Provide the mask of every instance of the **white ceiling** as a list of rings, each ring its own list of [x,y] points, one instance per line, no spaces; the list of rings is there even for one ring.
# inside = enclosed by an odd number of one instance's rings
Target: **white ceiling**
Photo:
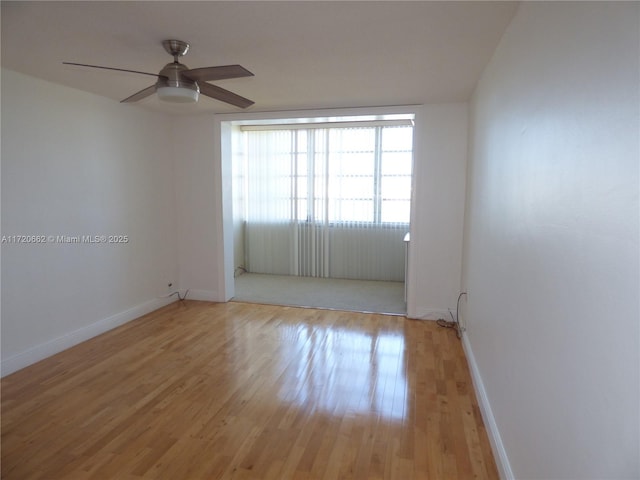
[[[336,1],[296,1],[108,2],[1,2],[2,67],[64,85],[120,100],[154,83],[154,78],[141,75],[61,65],[63,61],[93,64],[157,73],[171,58],[160,45],[163,39],[174,38],[189,42],[192,48],[181,61],[191,68],[239,63],[254,73],[255,77],[219,81],[215,84],[256,101],[247,111],[265,111],[319,108],[399,105],[467,101],[517,7],[516,2]],[[195,106],[177,106],[159,102],[154,95],[137,104],[174,113],[212,112],[221,113],[240,111],[236,108],[203,96]]]

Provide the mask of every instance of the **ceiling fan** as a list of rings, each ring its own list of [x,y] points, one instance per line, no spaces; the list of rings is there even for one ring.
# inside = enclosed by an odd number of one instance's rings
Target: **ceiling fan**
[[[197,102],[199,94],[242,108],[246,108],[253,104],[253,101],[206,82],[218,80],[251,76],[255,75],[239,65],[214,66],[191,69],[178,61],[179,57],[183,56],[189,51],[189,44],[182,40],[163,40],[162,44],[167,52],[174,57],[174,61],[164,66],[162,70],[157,74],[118,68],[67,62],[63,62],[63,64],[135,73],[157,77],[156,83],[124,99],[120,103],[128,103],[137,101],[156,93],[160,99],[172,102],[185,103],[192,103]]]

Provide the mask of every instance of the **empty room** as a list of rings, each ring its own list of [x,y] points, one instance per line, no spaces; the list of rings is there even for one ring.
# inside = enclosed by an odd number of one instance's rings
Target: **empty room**
[[[1,479],[417,479],[623,480],[640,479],[640,2],[313,1],[1,2]],[[246,294],[248,281],[260,280],[259,293]]]

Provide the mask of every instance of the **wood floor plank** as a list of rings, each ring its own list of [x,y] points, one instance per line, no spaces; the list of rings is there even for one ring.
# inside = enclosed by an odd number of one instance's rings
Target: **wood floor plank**
[[[403,317],[251,304],[184,301],[175,303],[72,348],[2,379],[1,426],[1,478],[6,479],[276,479],[280,480],[389,479],[498,479],[498,475],[461,346],[453,330],[440,328],[433,322],[409,320]]]

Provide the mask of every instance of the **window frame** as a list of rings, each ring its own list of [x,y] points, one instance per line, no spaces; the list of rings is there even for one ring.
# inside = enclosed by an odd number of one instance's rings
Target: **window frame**
[[[385,120],[378,121],[315,123],[251,125],[241,127],[243,131],[286,130],[292,133],[290,152],[294,166],[289,176],[291,210],[290,221],[302,223],[323,223],[332,227],[337,227],[356,224],[364,226],[377,226],[381,227],[394,225],[406,227],[410,224],[411,208],[411,190],[413,171],[413,145],[414,125],[412,120]],[[326,141],[328,146],[331,130],[343,128],[374,128],[373,163],[373,196],[369,198],[360,198],[346,199],[342,197],[337,200],[364,200],[372,203],[372,220],[364,219],[337,220],[329,218],[328,208],[323,209],[327,218],[318,218],[313,205],[319,198],[327,202],[331,201],[327,193],[322,197],[315,197],[315,181],[316,177],[315,166],[316,157],[319,153],[316,149],[316,132],[320,130],[326,131]],[[383,175],[383,143],[382,139],[384,128],[409,127],[411,131],[411,140],[406,150],[398,150],[393,152],[408,153],[411,157],[409,174]],[[405,198],[393,199],[384,199],[382,193],[382,185],[384,177],[408,177],[410,188]],[[383,221],[383,203],[394,200],[408,202],[407,221]],[[304,175],[298,174],[298,160],[303,154],[307,158]],[[298,180],[306,176],[306,196],[299,196]],[[300,130],[306,134],[306,151],[300,151],[298,146]],[[300,215],[299,202],[305,202],[305,215]],[[324,152],[328,156],[331,152],[328,147]],[[324,185],[328,190],[328,181]]]

